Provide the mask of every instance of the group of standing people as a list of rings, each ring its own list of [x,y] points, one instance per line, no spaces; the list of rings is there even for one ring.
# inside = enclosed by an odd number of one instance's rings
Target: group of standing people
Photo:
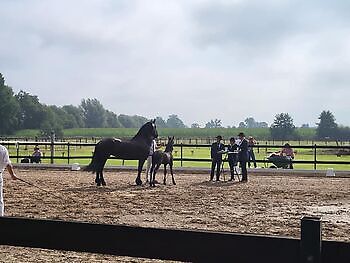
[[[230,177],[229,181],[235,180],[234,179],[235,168],[239,162],[241,168],[242,174],[242,182],[248,182],[247,167],[247,163],[249,160],[249,152],[248,141],[245,136],[246,135],[242,132],[238,134],[239,139],[236,141],[235,137],[230,138],[230,144],[225,151],[225,146],[222,142],[222,136],[220,135],[215,138],[218,140],[211,145],[211,157],[212,163],[211,168],[210,181],[214,181],[215,167],[216,169],[216,181],[220,181],[221,168],[223,160],[222,159],[223,154],[227,154],[230,168],[231,179]]]

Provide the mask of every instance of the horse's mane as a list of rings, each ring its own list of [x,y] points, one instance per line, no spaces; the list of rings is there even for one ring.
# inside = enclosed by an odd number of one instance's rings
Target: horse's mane
[[[131,140],[134,140],[140,138],[147,138],[144,136],[145,132],[145,131],[148,127],[149,123],[150,123],[152,122],[148,122],[146,123],[141,127],[137,133]]]

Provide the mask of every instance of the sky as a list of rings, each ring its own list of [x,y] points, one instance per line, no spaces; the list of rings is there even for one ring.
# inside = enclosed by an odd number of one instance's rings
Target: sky
[[[15,93],[22,90],[38,96],[42,103],[60,106],[70,104],[78,106],[82,99],[97,98],[107,109],[119,114],[140,115],[150,118],[160,116],[166,119],[171,114],[177,114],[188,126],[195,122],[203,125],[212,119],[221,119],[224,126],[236,126],[248,117],[271,124],[278,113],[289,113],[298,127],[304,123],[314,127],[322,110],[330,110],[334,115],[338,124],[350,126],[349,110],[350,82],[350,1],[302,0],[192,0],[150,0],[146,1],[122,0],[0,0],[0,72],[4,75],[6,84],[12,87]]]

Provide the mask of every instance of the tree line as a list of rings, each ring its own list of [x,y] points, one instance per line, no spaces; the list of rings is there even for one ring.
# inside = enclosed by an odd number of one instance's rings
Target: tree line
[[[29,129],[39,129],[42,136],[48,136],[53,130],[57,136],[63,136],[63,129],[76,128],[140,128],[148,119],[144,117],[136,115],[132,116],[123,114],[117,114],[104,108],[102,104],[96,99],[82,99],[80,106],[67,105],[60,107],[53,105],[48,105],[40,103],[39,98],[22,90],[15,95],[12,88],[6,85],[3,75],[0,72],[0,135],[8,135],[13,133],[18,130]],[[293,118],[287,113],[280,113],[275,116],[274,122],[270,126],[265,122],[256,122],[252,116],[239,123],[238,128],[264,128],[269,129],[271,139],[291,140],[292,139],[302,139],[293,122]],[[332,112],[323,110],[318,118],[315,139],[327,140],[328,139],[334,140],[335,139],[350,140],[350,128],[338,125]],[[172,114],[165,120],[161,117],[156,118],[157,127],[162,128],[188,128],[176,114]],[[215,119],[206,123],[205,128],[223,128],[221,120]],[[190,128],[200,128],[199,123],[193,123]],[[302,127],[309,128],[306,124]],[[227,128],[236,128],[234,126]]]
[[[22,90],[15,95],[12,88],[6,85],[3,75],[0,72],[0,135],[8,135],[18,130],[27,129],[39,129],[44,137],[54,131],[58,137],[63,134],[63,129],[76,128],[140,128],[148,119],[142,116],[135,115],[131,116],[123,114],[118,115],[104,108],[102,104],[96,99],[82,99],[80,106],[67,105],[60,107],[53,105],[48,105],[40,103],[38,96],[30,94]],[[176,114],[171,114],[166,121],[160,117],[156,117],[158,127],[163,128],[182,128],[186,127],[182,120]]]

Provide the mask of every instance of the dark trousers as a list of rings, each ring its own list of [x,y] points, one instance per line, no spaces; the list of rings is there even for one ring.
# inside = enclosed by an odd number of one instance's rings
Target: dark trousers
[[[220,177],[220,172],[222,161],[221,159],[213,159],[212,162],[211,169],[210,180],[213,180],[214,177],[215,167],[217,167],[216,174],[216,180],[218,181]]]
[[[249,151],[248,152],[249,157],[248,162],[248,166],[250,169],[251,164],[250,163],[251,160],[253,162],[255,169],[257,166],[254,152],[255,151],[251,150]]]
[[[237,160],[235,156],[234,158],[230,158],[228,159],[230,170],[231,175],[231,179],[234,180],[234,171],[235,173],[234,167],[237,166]]]
[[[246,181],[248,180],[247,173],[247,161],[243,160],[244,161],[240,161],[240,165],[242,172],[242,181]]]

